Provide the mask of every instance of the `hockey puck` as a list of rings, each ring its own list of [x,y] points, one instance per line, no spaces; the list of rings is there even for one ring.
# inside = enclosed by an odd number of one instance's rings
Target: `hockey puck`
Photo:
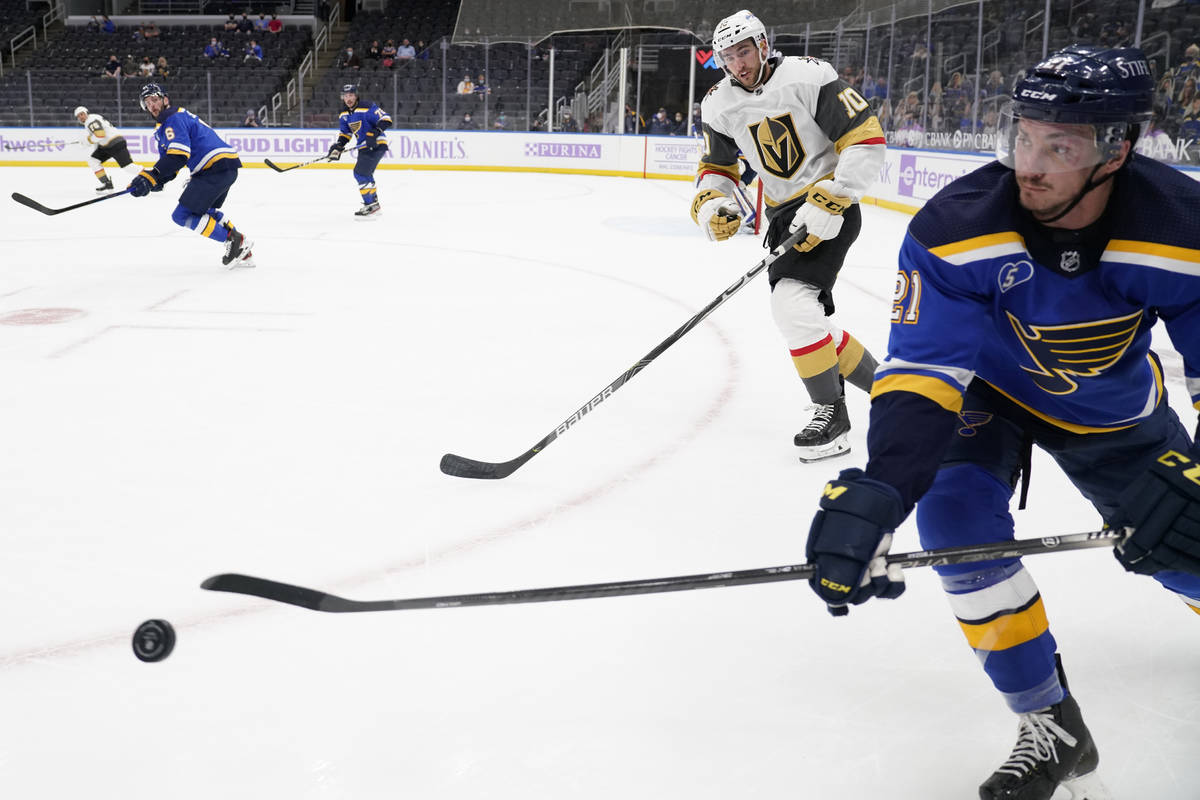
[[[176,638],[175,630],[170,623],[162,619],[152,619],[144,622],[136,629],[132,641],[132,646],[135,656],[143,662],[156,662],[166,659],[172,652]]]

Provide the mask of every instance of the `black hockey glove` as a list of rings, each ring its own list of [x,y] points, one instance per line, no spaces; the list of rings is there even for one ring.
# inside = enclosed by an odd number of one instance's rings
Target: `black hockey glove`
[[[328,160],[333,161],[338,161],[343,153],[345,145],[345,142],[335,142],[329,149],[327,156]]]
[[[862,469],[843,470],[836,479],[826,484],[818,511],[811,525],[806,550],[806,557],[816,570],[809,584],[835,617],[848,614],[848,604],[862,604],[872,597],[897,598],[905,589],[904,577],[899,565],[888,565],[885,559],[891,544],[892,532],[905,518],[900,494],[890,485],[865,478]]]
[[[377,139],[378,131],[374,130],[369,130],[364,135],[364,149],[371,149],[377,146],[378,142]]]
[[[1120,496],[1121,517],[1120,522],[1135,529],[1131,536],[1116,548],[1115,557],[1128,571],[1149,575],[1164,570],[1174,570],[1200,576],[1200,453],[1195,447],[1187,455],[1171,450],[1155,459],[1149,470],[1129,486]]]

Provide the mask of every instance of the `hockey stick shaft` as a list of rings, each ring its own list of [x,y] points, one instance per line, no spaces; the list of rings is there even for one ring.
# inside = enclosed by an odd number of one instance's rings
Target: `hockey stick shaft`
[[[330,160],[328,154],[306,162],[286,167],[281,167],[277,165],[268,158],[264,158],[264,163],[276,172],[285,172],[309,166],[324,161]],[[362,149],[362,145],[349,149],[348,153]]]
[[[519,604],[671,592],[809,579],[815,571],[811,565],[801,564],[726,572],[499,592],[374,601],[355,601],[317,590],[241,574],[228,573],[211,576],[200,585],[203,589],[249,595],[322,612],[342,613]],[[906,568],[938,566],[1006,559],[1038,554],[1117,545],[1131,532],[1127,527],[1035,539],[1022,539],[888,555],[887,562]]]
[[[806,229],[800,228],[696,314],[614,380],[523,454],[507,462],[484,462],[448,453],[441,458],[440,468],[443,473],[457,477],[481,479],[503,479],[526,463],[609,397],[748,283],[807,235]]]
[[[20,193],[13,192],[11,196],[14,201],[47,215],[55,215],[115,198],[130,193],[131,189],[127,188],[124,190],[106,195],[65,207],[54,209],[46,206]]]

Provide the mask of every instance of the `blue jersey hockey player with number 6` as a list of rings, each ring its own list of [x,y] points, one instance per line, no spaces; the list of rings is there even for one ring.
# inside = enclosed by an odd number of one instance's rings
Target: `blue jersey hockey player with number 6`
[[[167,95],[160,85],[151,83],[143,87],[140,94],[141,105],[156,121],[154,134],[160,156],[153,168],[140,172],[128,186],[135,197],[143,197],[154,191],[160,191],[185,165],[191,170],[191,177],[181,194],[171,218],[179,225],[194,230],[206,237],[225,244],[225,253],[221,261],[228,267],[253,267],[252,242],[236,229],[221,210],[230,187],[236,179],[241,163],[237,152],[219,137],[216,132],[194,114],[182,108],[171,106]]]
[[[885,561],[893,531],[916,505],[921,547],[929,549],[1013,539],[1009,502],[1035,444],[1051,456],[1109,526],[1133,529],[1115,553],[1126,570],[1151,576],[1200,614],[1200,449],[1167,403],[1163,367],[1151,348],[1151,327],[1160,319],[1180,356],[1192,405],[1200,405],[1200,185],[1171,167],[1132,153],[1151,116],[1154,82],[1142,51],[1075,46],[1051,55],[1016,85],[997,134],[999,160],[949,184],[915,215],[901,248],[888,356],[874,375],[866,470],[847,469],[827,485],[808,537],[807,556],[816,568],[811,587],[836,616],[873,597],[899,597],[904,575]],[[1018,717],[1018,740],[1009,759],[979,787],[983,800],[1048,800],[1061,785],[1077,800],[1109,797],[1097,778],[1098,751],[1065,678],[1040,593],[1019,558],[937,568],[954,613],[990,680]]]

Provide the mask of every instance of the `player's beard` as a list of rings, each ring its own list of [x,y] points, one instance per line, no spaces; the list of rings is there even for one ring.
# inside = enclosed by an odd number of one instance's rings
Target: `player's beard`
[[[1037,220],[1046,220],[1053,219],[1067,209],[1074,201],[1081,187],[1074,187],[1068,191],[1040,180],[1018,178],[1019,204]]]

